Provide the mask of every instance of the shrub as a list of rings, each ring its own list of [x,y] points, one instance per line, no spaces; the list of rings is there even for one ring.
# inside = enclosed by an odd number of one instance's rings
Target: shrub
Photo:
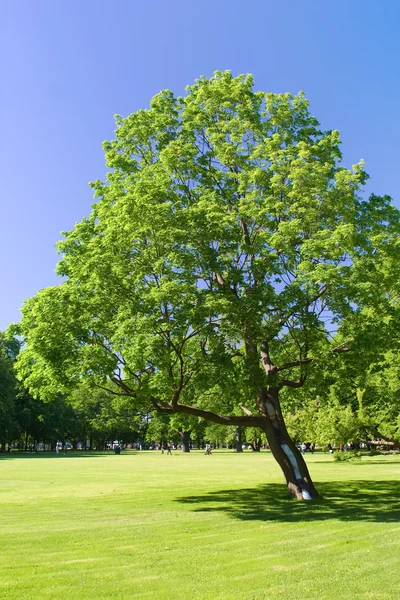
[[[361,459],[362,455],[360,451],[349,451],[345,452],[341,451],[334,451],[333,456],[334,460],[338,462],[343,462],[348,461],[357,460]]]

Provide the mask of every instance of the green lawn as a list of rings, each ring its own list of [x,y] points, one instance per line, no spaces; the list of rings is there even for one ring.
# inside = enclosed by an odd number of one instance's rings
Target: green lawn
[[[214,452],[211,457],[200,453],[161,455],[159,451],[121,454],[29,455],[4,456],[0,460],[0,598],[8,600],[133,599],[200,600],[317,600],[400,599],[400,456],[365,458],[354,464],[335,464],[329,455],[307,455],[312,475],[324,499],[316,502],[303,503],[288,499],[279,470],[269,454]]]

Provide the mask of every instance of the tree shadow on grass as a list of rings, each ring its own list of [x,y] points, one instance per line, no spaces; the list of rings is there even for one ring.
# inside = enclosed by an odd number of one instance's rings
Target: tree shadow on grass
[[[301,502],[288,498],[284,485],[274,484],[263,485],[256,488],[221,490],[202,495],[177,498],[176,501],[185,504],[192,505],[195,512],[223,512],[236,519],[243,520],[277,521],[286,522],[311,521],[333,519],[345,521],[400,522],[400,481],[378,481],[354,480],[317,483],[321,498],[310,502]]]

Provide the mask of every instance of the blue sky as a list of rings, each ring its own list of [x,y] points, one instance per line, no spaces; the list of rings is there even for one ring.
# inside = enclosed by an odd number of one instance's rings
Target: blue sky
[[[399,207],[399,167],[397,147],[400,137],[399,101],[400,91],[400,3],[396,0],[301,0],[251,0],[155,1],[121,0],[0,0],[0,51],[1,61],[0,116],[1,145],[0,150],[1,187],[0,198],[0,330],[20,318],[19,309],[25,299],[44,287],[58,283],[54,271],[58,259],[54,246],[62,230],[69,229],[90,211],[92,197],[88,182],[106,176],[101,142],[114,136],[114,114],[125,115],[148,106],[151,96],[167,87],[179,95],[199,75],[211,76],[214,71],[229,69],[235,74],[252,72],[258,89],[275,92],[304,90],[311,103],[311,111],[327,129],[340,129],[346,167],[363,158],[371,178],[366,191],[391,195]]]

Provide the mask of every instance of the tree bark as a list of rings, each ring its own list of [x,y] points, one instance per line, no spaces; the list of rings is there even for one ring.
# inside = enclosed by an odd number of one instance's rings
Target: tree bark
[[[318,497],[318,493],[313,484],[306,464],[302,455],[288,434],[281,410],[279,400],[279,388],[275,387],[269,388],[261,388],[258,402],[260,411],[264,417],[262,427],[267,437],[272,454],[282,469],[288,489],[289,494],[299,499],[307,500],[311,500]]]
[[[240,426],[237,426],[236,429],[236,441],[235,439],[236,447],[236,452],[243,452],[242,443],[242,431]]]
[[[262,441],[260,437],[259,439],[254,439],[251,445],[253,451],[256,452],[260,452],[261,450]]]

